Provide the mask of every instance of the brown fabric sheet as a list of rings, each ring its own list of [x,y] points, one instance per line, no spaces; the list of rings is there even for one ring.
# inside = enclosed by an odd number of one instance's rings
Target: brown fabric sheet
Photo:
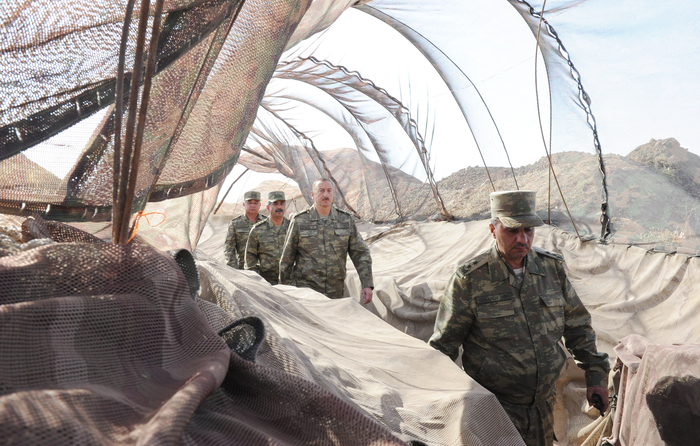
[[[522,441],[494,396],[468,377],[446,357],[419,340],[398,331],[374,315],[353,299],[332,300],[312,290],[281,285],[272,286],[252,271],[235,270],[199,251],[196,255],[202,279],[200,297],[221,307],[233,318],[259,316],[265,324],[267,332],[257,360],[259,364],[283,371],[318,385],[355,407],[405,441],[417,440],[432,445],[523,445]]]
[[[54,243],[0,259],[0,418],[0,436],[4,444],[175,444],[186,427],[192,414],[207,396],[220,386],[228,369],[230,350],[211,328],[191,297],[184,277],[173,260],[147,246],[117,246],[109,244]]]
[[[95,240],[91,243],[69,242],[71,238],[82,241],[90,238],[55,223],[46,224],[39,219],[25,224],[22,239],[51,236],[63,243],[49,241],[34,248],[0,257],[0,436],[3,445],[177,445],[308,445],[331,444],[354,445],[405,445],[386,428],[325,388],[282,370],[248,361],[232,351],[217,333],[234,319],[221,308],[193,298],[184,271],[189,274],[186,255],[173,257],[144,245],[112,245]]]
[[[615,446],[644,445],[695,446],[700,440],[700,345],[694,344],[671,345],[654,343],[640,335],[630,335],[621,340],[614,350],[618,354],[615,366],[615,387],[618,394],[618,402],[613,421],[612,434],[606,441]]]

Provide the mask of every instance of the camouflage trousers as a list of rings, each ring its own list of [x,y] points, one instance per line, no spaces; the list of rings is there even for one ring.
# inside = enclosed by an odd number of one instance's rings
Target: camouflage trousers
[[[512,405],[507,403],[500,402],[504,409],[524,440],[527,446],[552,446],[554,441],[553,422],[553,407],[554,397],[541,403],[531,406]]]

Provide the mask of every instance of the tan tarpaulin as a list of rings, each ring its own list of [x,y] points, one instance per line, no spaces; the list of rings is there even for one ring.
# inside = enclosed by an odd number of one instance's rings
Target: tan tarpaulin
[[[699,343],[700,335],[695,319],[700,312],[698,296],[700,283],[698,258],[650,252],[638,247],[599,244],[595,241],[581,242],[573,235],[545,226],[536,230],[535,245],[564,255],[570,280],[592,315],[593,325],[597,332],[599,349],[608,353],[614,362],[616,355],[613,349],[619,340],[630,334],[639,334],[658,343]],[[488,221],[453,223],[416,223],[393,227],[366,224],[360,226],[372,251],[375,285],[375,299],[368,309],[399,330],[424,341],[431,335],[436,312],[447,282],[456,267],[489,246],[493,239],[488,230]],[[602,431],[609,432],[611,420],[599,418],[597,411],[586,404],[583,372],[570,361],[565,368],[558,383],[555,432],[561,445],[581,445],[587,437],[592,436],[586,444],[595,444]],[[201,249],[214,256],[222,257],[223,230],[210,225],[205,231],[199,245]],[[359,281],[350,263],[346,287],[349,294],[356,300],[359,295]],[[431,369],[434,364],[413,364],[416,373],[424,367]],[[275,287],[288,293],[287,287]],[[458,368],[447,363],[446,368]]]
[[[621,340],[615,350],[618,355],[614,370],[615,374],[614,382],[619,398],[618,406],[613,418],[612,434],[608,440],[612,446],[624,446],[640,444],[649,445],[690,446],[697,445],[700,440],[700,345],[694,344],[669,345],[652,343],[646,338],[636,335],[631,335]]]
[[[74,232],[35,231],[34,235],[72,243],[49,244],[0,258],[2,309],[1,414],[0,435],[11,443],[64,444],[87,443],[231,444],[401,444],[401,440],[450,445],[514,445],[523,444],[494,397],[465,375],[453,362],[425,344],[444,285],[456,266],[489,245],[491,240],[484,221],[465,223],[422,223],[399,227],[363,226],[374,257],[376,296],[373,306],[363,308],[357,301],[357,278],[352,272],[346,281],[352,298],[332,301],[312,291],[285,286],[270,286],[254,273],[233,270],[212,257],[222,255],[224,227],[207,226],[197,255],[201,287],[198,302],[190,300],[188,283],[170,258],[142,245],[120,247],[78,237]],[[639,248],[582,243],[570,235],[546,227],[538,229],[535,243],[564,254],[572,282],[593,315],[593,323],[600,335],[600,348],[616,356],[612,346],[632,331],[656,344],[697,343],[697,258],[649,253]],[[610,425],[585,404],[582,372],[569,362],[560,381],[555,430],[560,444],[579,445],[593,432],[586,445],[592,445]],[[268,330],[254,364],[230,354],[216,333],[234,320],[257,315]],[[678,360],[663,347],[646,348],[642,360],[663,384],[662,366],[687,381],[698,376],[697,362],[679,375]],[[637,402],[654,393],[661,399],[674,395],[673,382],[659,389],[652,381],[629,381],[626,392]],[[621,439],[635,426],[631,422],[645,422],[652,433],[653,425],[623,408],[613,416]]]
[[[418,440],[430,445],[521,445],[522,441],[495,397],[466,375],[445,356],[421,341],[398,331],[372,314],[352,299],[332,300],[309,289],[279,285],[272,287],[254,272],[234,270],[222,263],[198,254],[202,286],[202,298],[217,304],[234,317],[259,316],[265,324],[268,333],[258,356],[258,363],[290,373],[318,384],[363,411],[405,441]]]

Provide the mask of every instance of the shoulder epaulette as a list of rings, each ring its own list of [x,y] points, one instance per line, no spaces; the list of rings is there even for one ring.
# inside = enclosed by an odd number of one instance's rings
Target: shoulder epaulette
[[[469,273],[486,264],[488,260],[488,251],[485,251],[460,266],[459,271],[464,275],[469,274]]]
[[[545,256],[550,257],[563,262],[564,258],[561,254],[553,252],[537,247],[533,247],[534,250],[539,254]]]
[[[310,209],[312,208],[308,208],[301,211],[295,213],[291,215],[290,221],[297,216],[298,216],[302,214],[310,212]]]
[[[267,222],[268,219],[266,218],[254,224],[251,230]]]
[[[354,215],[351,211],[343,209],[337,208],[336,209],[337,211],[348,215],[350,216],[354,216]]]

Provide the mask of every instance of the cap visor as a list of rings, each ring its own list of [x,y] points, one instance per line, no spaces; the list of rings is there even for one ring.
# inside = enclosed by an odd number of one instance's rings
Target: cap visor
[[[544,225],[543,221],[536,215],[524,215],[526,216],[510,217],[503,217],[505,216],[498,217],[501,222],[508,228],[524,228],[535,227]]]

